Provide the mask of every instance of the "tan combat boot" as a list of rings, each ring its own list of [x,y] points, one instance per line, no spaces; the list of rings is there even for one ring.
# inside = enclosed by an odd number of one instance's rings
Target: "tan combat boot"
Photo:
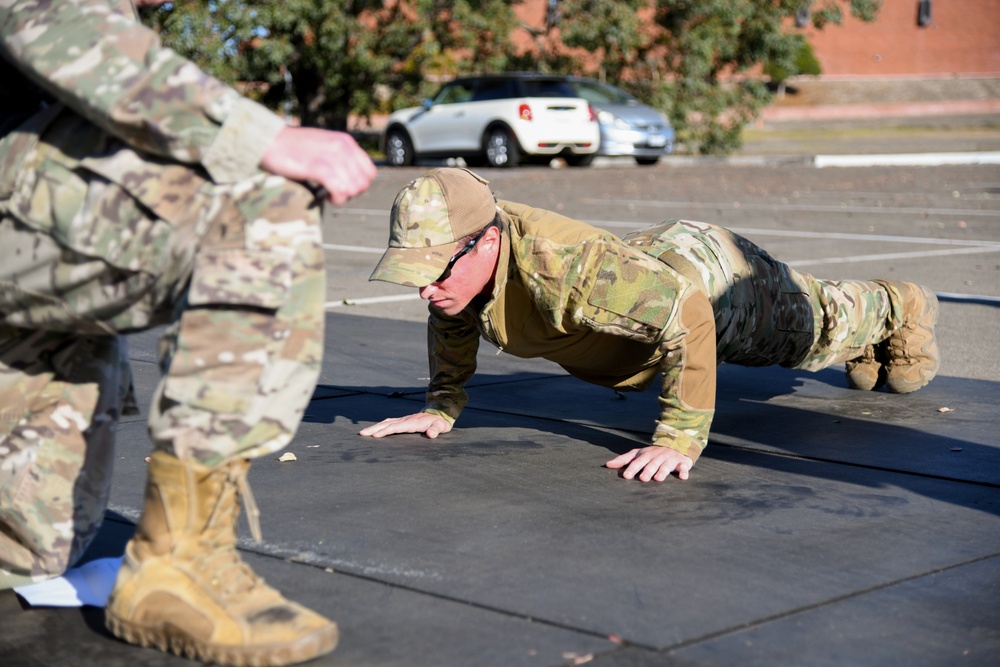
[[[267,585],[242,561],[236,549],[236,533],[241,489],[251,515],[256,511],[244,485],[250,462],[241,459],[212,468],[181,460],[158,450],[150,459],[144,511],[136,531],[127,546],[124,560],[106,609],[106,625],[113,634],[128,642],[222,665],[284,665],[305,661],[333,650],[338,639],[337,626],[325,618],[287,599]]]
[[[886,384],[889,390],[895,393],[910,393],[928,384],[938,371],[940,363],[940,357],[934,331],[938,316],[938,301],[933,292],[926,288],[912,283],[881,280],[875,280],[889,292],[893,322],[898,325],[889,337],[879,345],[882,349],[886,374]]]
[[[886,370],[883,364],[884,350],[880,345],[878,349],[873,345],[869,345],[864,348],[863,355],[845,363],[848,386],[853,389],[869,391],[876,390],[886,383]]]

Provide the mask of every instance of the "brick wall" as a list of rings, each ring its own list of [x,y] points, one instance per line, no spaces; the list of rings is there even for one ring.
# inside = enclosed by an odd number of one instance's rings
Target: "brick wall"
[[[853,19],[847,10],[841,26],[829,26],[822,31],[809,28],[806,32],[821,63],[824,77],[883,76],[918,76],[983,75],[1000,76],[1000,0],[931,0],[931,24],[925,27],[917,26],[918,0],[885,0],[875,22],[869,24]],[[547,0],[525,0],[513,7],[524,24],[540,27],[544,25]],[[527,49],[532,40],[522,31],[515,31],[513,39]]]
[[[822,66],[824,76],[973,75],[1000,75],[1000,0],[931,0],[931,24],[925,27],[917,26],[918,0],[884,0],[876,22],[866,24],[847,15],[841,26],[829,26],[820,32],[810,28],[806,32]]]

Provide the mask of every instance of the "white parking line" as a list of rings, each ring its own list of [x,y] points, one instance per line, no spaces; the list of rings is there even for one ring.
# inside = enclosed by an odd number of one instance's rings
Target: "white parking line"
[[[325,243],[321,245],[324,249],[333,250],[374,254],[382,254],[385,252],[385,248],[374,248],[361,246],[330,244]]]
[[[842,257],[826,258],[806,260],[792,260],[785,263],[791,266],[811,266],[827,264],[836,264],[869,261],[877,261],[926,258],[931,257],[954,255],[1000,252],[1000,245],[993,247],[978,247],[903,253],[889,253],[866,255],[857,255]]]
[[[855,155],[816,155],[812,161],[816,168],[832,167],[889,166],[930,166],[968,164],[1000,164],[1000,152],[948,152],[945,153],[885,154]]]
[[[893,235],[884,235],[832,232],[817,232],[794,230],[779,230],[750,228],[726,227],[730,230],[742,235],[764,235],[822,239],[878,241],[935,245],[978,246],[995,246],[1000,247],[1000,242],[996,241],[980,240],[947,239],[931,237],[913,237]]]
[[[728,229],[742,235],[776,236],[821,239],[852,240],[958,246],[946,249],[893,253],[886,253],[785,261],[790,266],[811,266],[860,262],[926,258],[943,256],[1000,252],[1000,242],[901,236],[763,229],[734,227]],[[348,306],[396,302],[419,299],[419,292],[402,294],[331,301],[324,304],[326,309]],[[382,254],[386,249],[352,245],[322,244],[325,249],[338,251],[371,254]],[[649,224],[623,221],[590,221],[594,225],[600,227],[616,227],[637,228]],[[1000,297],[989,297],[973,295],[947,294],[954,300],[972,299],[977,301],[992,300],[1000,301]]]
[[[815,205],[801,204],[762,204],[738,202],[699,202],[677,201],[622,200],[594,199],[582,199],[583,203],[607,205],[619,205],[636,208],[667,208],[744,210],[790,212],[855,213],[878,214],[910,214],[923,217],[928,215],[978,217],[993,217],[1000,218],[1000,210],[989,210],[941,208],[941,209],[909,207],[831,205],[819,204]]]
[[[325,302],[324,307],[328,309],[345,306],[366,305],[380,303],[414,300],[420,298],[418,292],[414,292],[406,294],[393,295],[352,299],[348,298],[338,301]]]

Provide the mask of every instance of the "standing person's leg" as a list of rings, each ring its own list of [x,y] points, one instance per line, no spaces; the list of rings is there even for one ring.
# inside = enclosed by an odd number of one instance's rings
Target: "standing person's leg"
[[[75,564],[91,542],[101,524],[109,493],[114,449],[114,427],[119,411],[121,389],[120,338],[112,336],[81,336],[0,326],[0,549],[0,589],[57,576]]]
[[[68,116],[49,129],[0,208],[0,234],[7,262],[0,269],[0,326],[98,336],[140,330],[175,320],[164,347],[167,375],[151,413],[150,425],[157,448],[149,468],[146,505],[107,610],[109,626],[126,640],[228,664],[288,664],[330,651],[338,639],[335,624],[289,601],[259,580],[235,551],[239,487],[246,487],[246,458],[282,448],[290,441],[313,389],[320,364],[323,335],[323,266],[318,211],[307,188],[265,174],[228,186],[216,186],[185,166],[147,159],[119,145],[82,120]],[[5,242],[11,230],[32,232],[36,238],[15,248]],[[99,157],[81,160],[78,155],[89,145],[103,148]]]
[[[222,207],[227,219],[213,222],[197,256],[189,290],[164,341],[162,362],[166,373],[150,410],[150,428],[156,447],[149,466],[145,508],[107,608],[108,628],[123,640],[224,664],[284,664],[302,661],[332,650],[337,642],[337,626],[265,585],[241,560],[235,548],[240,495],[247,499],[248,459],[285,448],[297,429],[318,377],[323,345],[324,260],[321,247],[318,209],[309,209],[313,199],[305,188],[271,176],[256,183]],[[257,526],[251,505],[251,527]]]

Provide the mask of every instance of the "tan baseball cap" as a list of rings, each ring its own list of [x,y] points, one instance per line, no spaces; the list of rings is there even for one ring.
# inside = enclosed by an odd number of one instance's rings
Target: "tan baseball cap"
[[[497,209],[496,200],[486,180],[466,169],[456,168],[440,168],[431,171],[407,185],[398,193],[390,213],[390,234],[388,247],[369,279],[378,280],[409,286],[423,287],[437,280],[444,271],[460,240],[481,230],[494,219]]]

